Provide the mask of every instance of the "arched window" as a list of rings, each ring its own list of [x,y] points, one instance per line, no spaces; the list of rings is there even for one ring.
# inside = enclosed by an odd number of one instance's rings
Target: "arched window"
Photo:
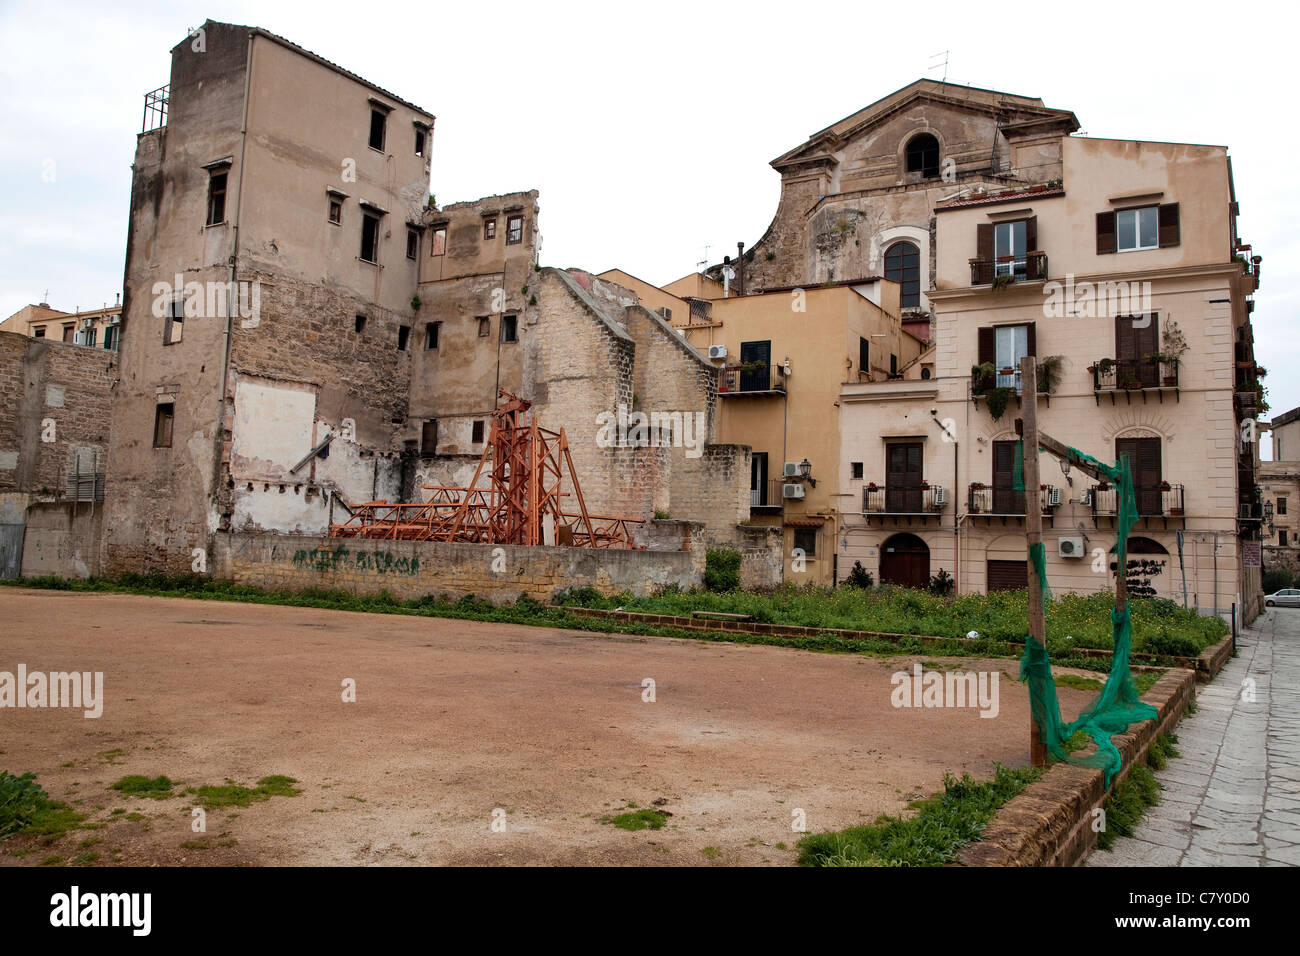
[[[905,309],[920,308],[920,256],[918,247],[911,242],[901,241],[890,246],[885,252],[885,278],[900,283],[900,308]]]
[[[940,173],[940,149],[938,141],[933,135],[926,133],[915,135],[906,146],[906,169],[908,173],[920,173],[926,178],[937,178]]]

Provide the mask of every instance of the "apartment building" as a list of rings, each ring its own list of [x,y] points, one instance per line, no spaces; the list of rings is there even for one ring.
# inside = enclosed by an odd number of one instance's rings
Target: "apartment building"
[[[1061,590],[1092,591],[1112,584],[1107,552],[1115,542],[1117,491],[1040,456],[1041,488],[1015,490],[1016,417],[1026,389],[1037,389],[1040,430],[1106,462],[1127,456],[1133,470],[1140,519],[1130,535],[1129,592],[1168,597],[1212,614],[1235,604],[1249,613],[1259,599],[1259,568],[1246,566],[1242,542],[1258,540],[1262,511],[1254,472],[1253,420],[1258,403],[1250,319],[1260,260],[1247,260],[1236,230],[1237,209],[1227,151],[1224,147],[1108,140],[1061,135],[1054,149],[1062,164],[1058,182],[959,192],[935,206],[934,376],[846,386],[841,397],[843,469],[863,463],[860,513],[841,539],[841,570],[858,560],[884,581],[921,587],[943,567],[964,593],[1026,586],[1025,509],[1042,509],[1050,585]],[[1024,355],[1037,357],[1039,382],[1021,382],[1017,366]]]
[[[1300,407],[1276,416],[1269,422],[1260,424],[1261,430],[1269,431],[1271,438],[1271,460],[1260,461],[1258,466],[1264,523],[1262,527],[1263,553],[1262,557],[1264,569],[1285,568],[1294,572],[1300,570],[1300,516],[1296,513],[1300,505]]]
[[[99,309],[82,311],[78,309],[70,313],[50,308],[49,303],[29,304],[0,323],[0,332],[9,332],[34,338],[41,338],[117,352],[121,343],[121,306],[119,293],[113,306],[105,305]]]

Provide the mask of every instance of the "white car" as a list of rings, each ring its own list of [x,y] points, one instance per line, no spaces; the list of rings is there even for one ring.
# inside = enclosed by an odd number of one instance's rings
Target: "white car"
[[[1265,596],[1265,606],[1300,606],[1300,589],[1282,589],[1272,594]]]

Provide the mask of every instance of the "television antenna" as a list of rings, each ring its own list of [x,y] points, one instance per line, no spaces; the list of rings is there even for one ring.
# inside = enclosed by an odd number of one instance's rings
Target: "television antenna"
[[[703,258],[695,263],[701,270],[708,265],[710,244],[706,244],[704,247]]]
[[[926,72],[932,72],[938,69],[942,68],[943,72],[941,82],[946,84],[949,61],[949,50],[945,50],[930,56],[931,63]],[[942,63],[935,62],[942,56]]]

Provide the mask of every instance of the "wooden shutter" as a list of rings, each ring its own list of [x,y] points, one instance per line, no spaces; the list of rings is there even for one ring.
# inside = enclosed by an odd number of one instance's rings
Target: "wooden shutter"
[[[1096,254],[1114,253],[1117,251],[1116,230],[1116,216],[1114,211],[1096,213]]]
[[[1132,322],[1132,316],[1116,316],[1115,320],[1116,336],[1116,353],[1115,357],[1117,361],[1132,360],[1138,358],[1135,332]]]
[[[1008,590],[1022,590],[1028,588],[1027,562],[1021,561],[989,560],[987,564],[987,590],[990,592]]]
[[[1025,230],[1026,254],[1038,251],[1037,240],[1037,217],[1028,217],[1025,221]]]
[[[1036,322],[1030,322],[1026,324],[1027,332],[1026,338],[1027,346],[1027,355],[1037,357],[1036,342]]]
[[[994,226],[990,223],[977,224],[977,258],[990,262],[994,259]]]
[[[978,364],[994,364],[996,355],[995,350],[995,332],[993,327],[980,327],[978,331]]]
[[[1160,438],[1128,438],[1116,440],[1116,459],[1125,456],[1129,458],[1139,515],[1158,515],[1162,513],[1161,493],[1159,487],[1162,480]]]
[[[1162,248],[1180,245],[1180,216],[1178,203],[1161,204],[1158,208],[1158,246]]]

